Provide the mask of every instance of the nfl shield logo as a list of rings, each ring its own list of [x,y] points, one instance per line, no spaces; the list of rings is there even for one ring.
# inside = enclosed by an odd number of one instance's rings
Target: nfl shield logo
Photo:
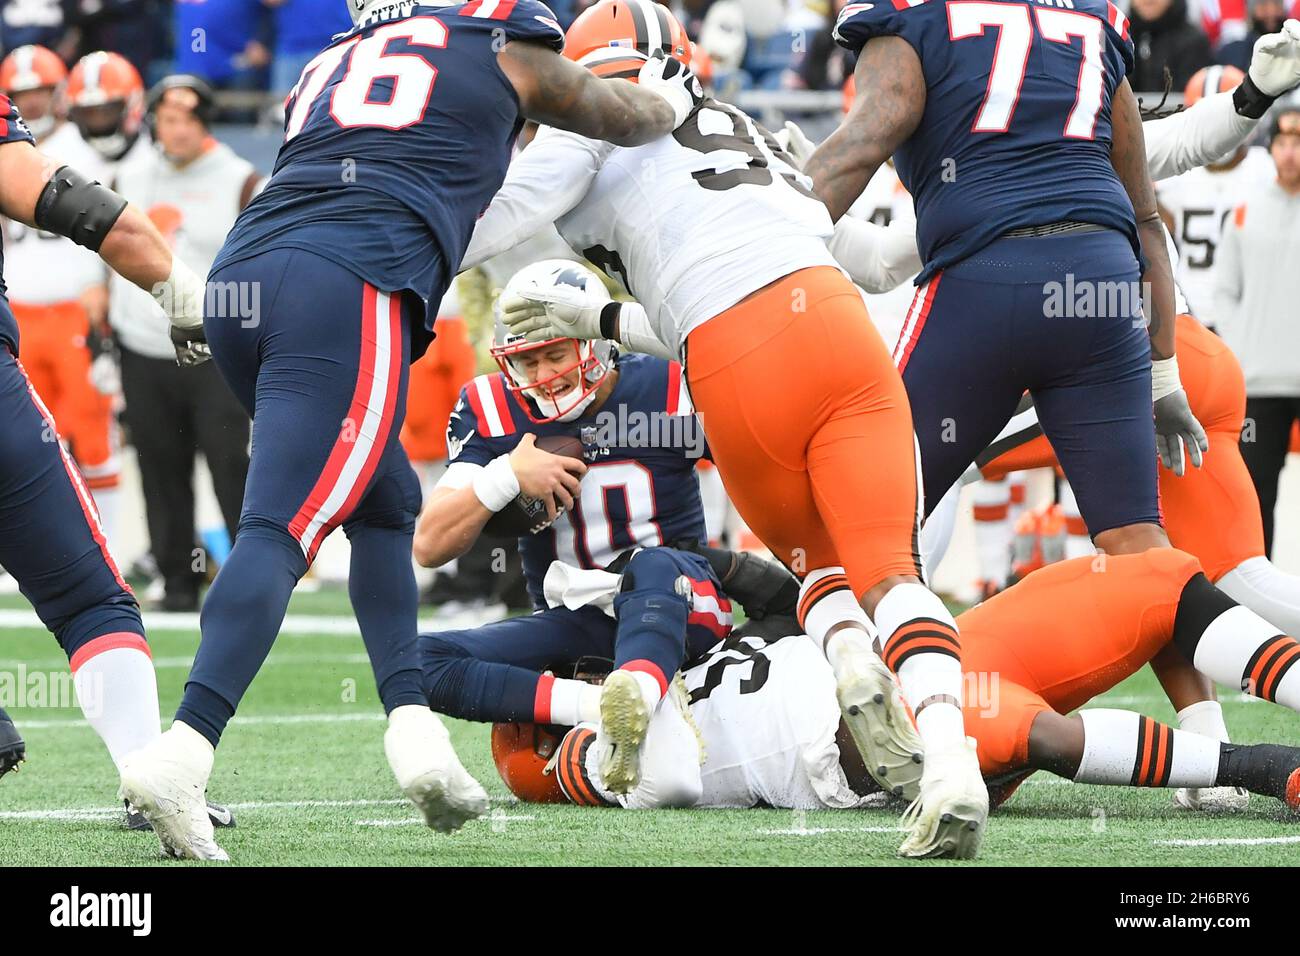
[[[580,429],[580,440],[585,446],[590,446],[596,444],[597,430],[595,426],[582,426]]]

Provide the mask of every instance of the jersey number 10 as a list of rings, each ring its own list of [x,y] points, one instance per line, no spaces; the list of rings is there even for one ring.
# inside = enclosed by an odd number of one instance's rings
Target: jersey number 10
[[[951,0],[946,4],[950,40],[955,41],[984,35],[986,28],[993,27],[999,32],[985,96],[971,132],[1007,132],[1020,95],[1034,36],[1034,26],[1027,6],[976,0]],[[1067,138],[1093,140],[1097,116],[1103,104],[1105,70],[1102,58],[1103,24],[1099,18],[1075,11],[1035,7],[1032,14],[1039,34],[1046,41],[1068,45],[1078,36],[1082,44],[1082,60],[1078,76],[1075,102],[1065,124],[1063,135]]]
[[[286,126],[286,142],[302,131],[314,101],[319,97],[344,58],[352,53],[345,73],[330,95],[329,114],[343,128],[370,127],[397,130],[417,124],[425,114],[438,72],[423,56],[414,52],[388,52],[387,47],[392,40],[406,40],[411,46],[441,49],[447,46],[448,28],[436,17],[415,17],[377,28],[365,38],[357,37],[326,49],[306,65],[292,96],[293,102]],[[380,78],[392,79],[391,95],[386,102],[371,102],[369,97],[373,84]]]

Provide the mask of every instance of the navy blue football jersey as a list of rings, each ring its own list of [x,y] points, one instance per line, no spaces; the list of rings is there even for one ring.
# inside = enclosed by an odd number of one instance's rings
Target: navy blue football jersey
[[[447,429],[450,462],[484,465],[515,448],[523,434],[576,436],[584,445],[587,468],[574,509],[561,515],[549,529],[520,537],[520,549],[529,591],[537,607],[544,607],[541,582],[554,559],[583,568],[604,567],[629,547],[669,544],[687,539],[705,543],[707,535],[696,469],[699,458],[709,456],[702,429],[690,403],[680,364],[636,353],[620,357],[616,386],[601,407],[570,422],[533,423],[501,373],[478,376],[463,388]]]
[[[33,138],[8,96],[0,94],[0,145],[16,142],[26,142],[34,145]],[[19,350],[19,331],[7,297],[7,288],[3,279],[3,248],[0,244],[0,346],[6,347],[17,358]]]
[[[416,5],[408,15],[374,16],[337,38],[307,65],[286,102],[286,136],[267,187],[239,216],[212,269],[265,251],[285,247],[305,249],[335,262],[384,291],[412,290],[427,303],[423,322],[431,329],[439,301],[463,256],[475,222],[503,180],[521,120],[515,91],[497,63],[497,53],[507,40],[534,40],[561,51],[564,34],[548,7],[537,0],[476,0],[448,6]]]
[[[838,43],[857,53],[871,37],[894,35],[905,39],[919,55],[927,86],[926,108],[915,132],[894,154],[899,177],[915,199],[918,243],[925,265],[916,282],[922,285],[934,272],[968,257],[1011,229],[1067,221],[1087,222],[1115,229],[1128,237],[1137,256],[1140,250],[1132,205],[1110,162],[1112,96],[1135,63],[1126,17],[1108,0],[882,0],[847,4],[834,27]]]

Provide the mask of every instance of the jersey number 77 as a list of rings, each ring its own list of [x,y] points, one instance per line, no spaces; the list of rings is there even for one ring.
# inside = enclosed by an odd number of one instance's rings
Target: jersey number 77
[[[1094,139],[1097,116],[1103,104],[1105,75],[1103,61],[1104,25],[1100,19],[1085,13],[1060,9],[1034,8],[1032,21],[1028,6],[980,0],[951,0],[946,5],[950,40],[955,42],[984,35],[986,28],[997,28],[998,37],[985,96],[972,128],[974,133],[1002,133],[1008,131],[1018,102],[1036,29],[1043,40],[1070,46],[1076,36],[1082,43],[1082,59],[1077,80],[1075,102],[1064,124],[1063,137],[1088,140]]]

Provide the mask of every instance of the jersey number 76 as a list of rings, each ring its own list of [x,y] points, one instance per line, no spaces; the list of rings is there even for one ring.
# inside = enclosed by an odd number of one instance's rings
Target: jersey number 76
[[[1019,98],[1034,37],[1035,22],[1039,36],[1049,42],[1071,45],[1074,37],[1081,39],[1082,55],[1074,104],[1065,123],[1063,134],[1066,138],[1093,140],[1097,116],[1103,104],[1105,71],[1102,57],[1104,25],[1099,18],[1080,12],[1050,8],[1034,8],[1032,23],[1029,8],[1023,5],[975,0],[951,0],[946,4],[950,40],[956,41],[984,35],[986,28],[997,28],[998,37],[985,96],[971,131],[998,133],[1008,131]]]

